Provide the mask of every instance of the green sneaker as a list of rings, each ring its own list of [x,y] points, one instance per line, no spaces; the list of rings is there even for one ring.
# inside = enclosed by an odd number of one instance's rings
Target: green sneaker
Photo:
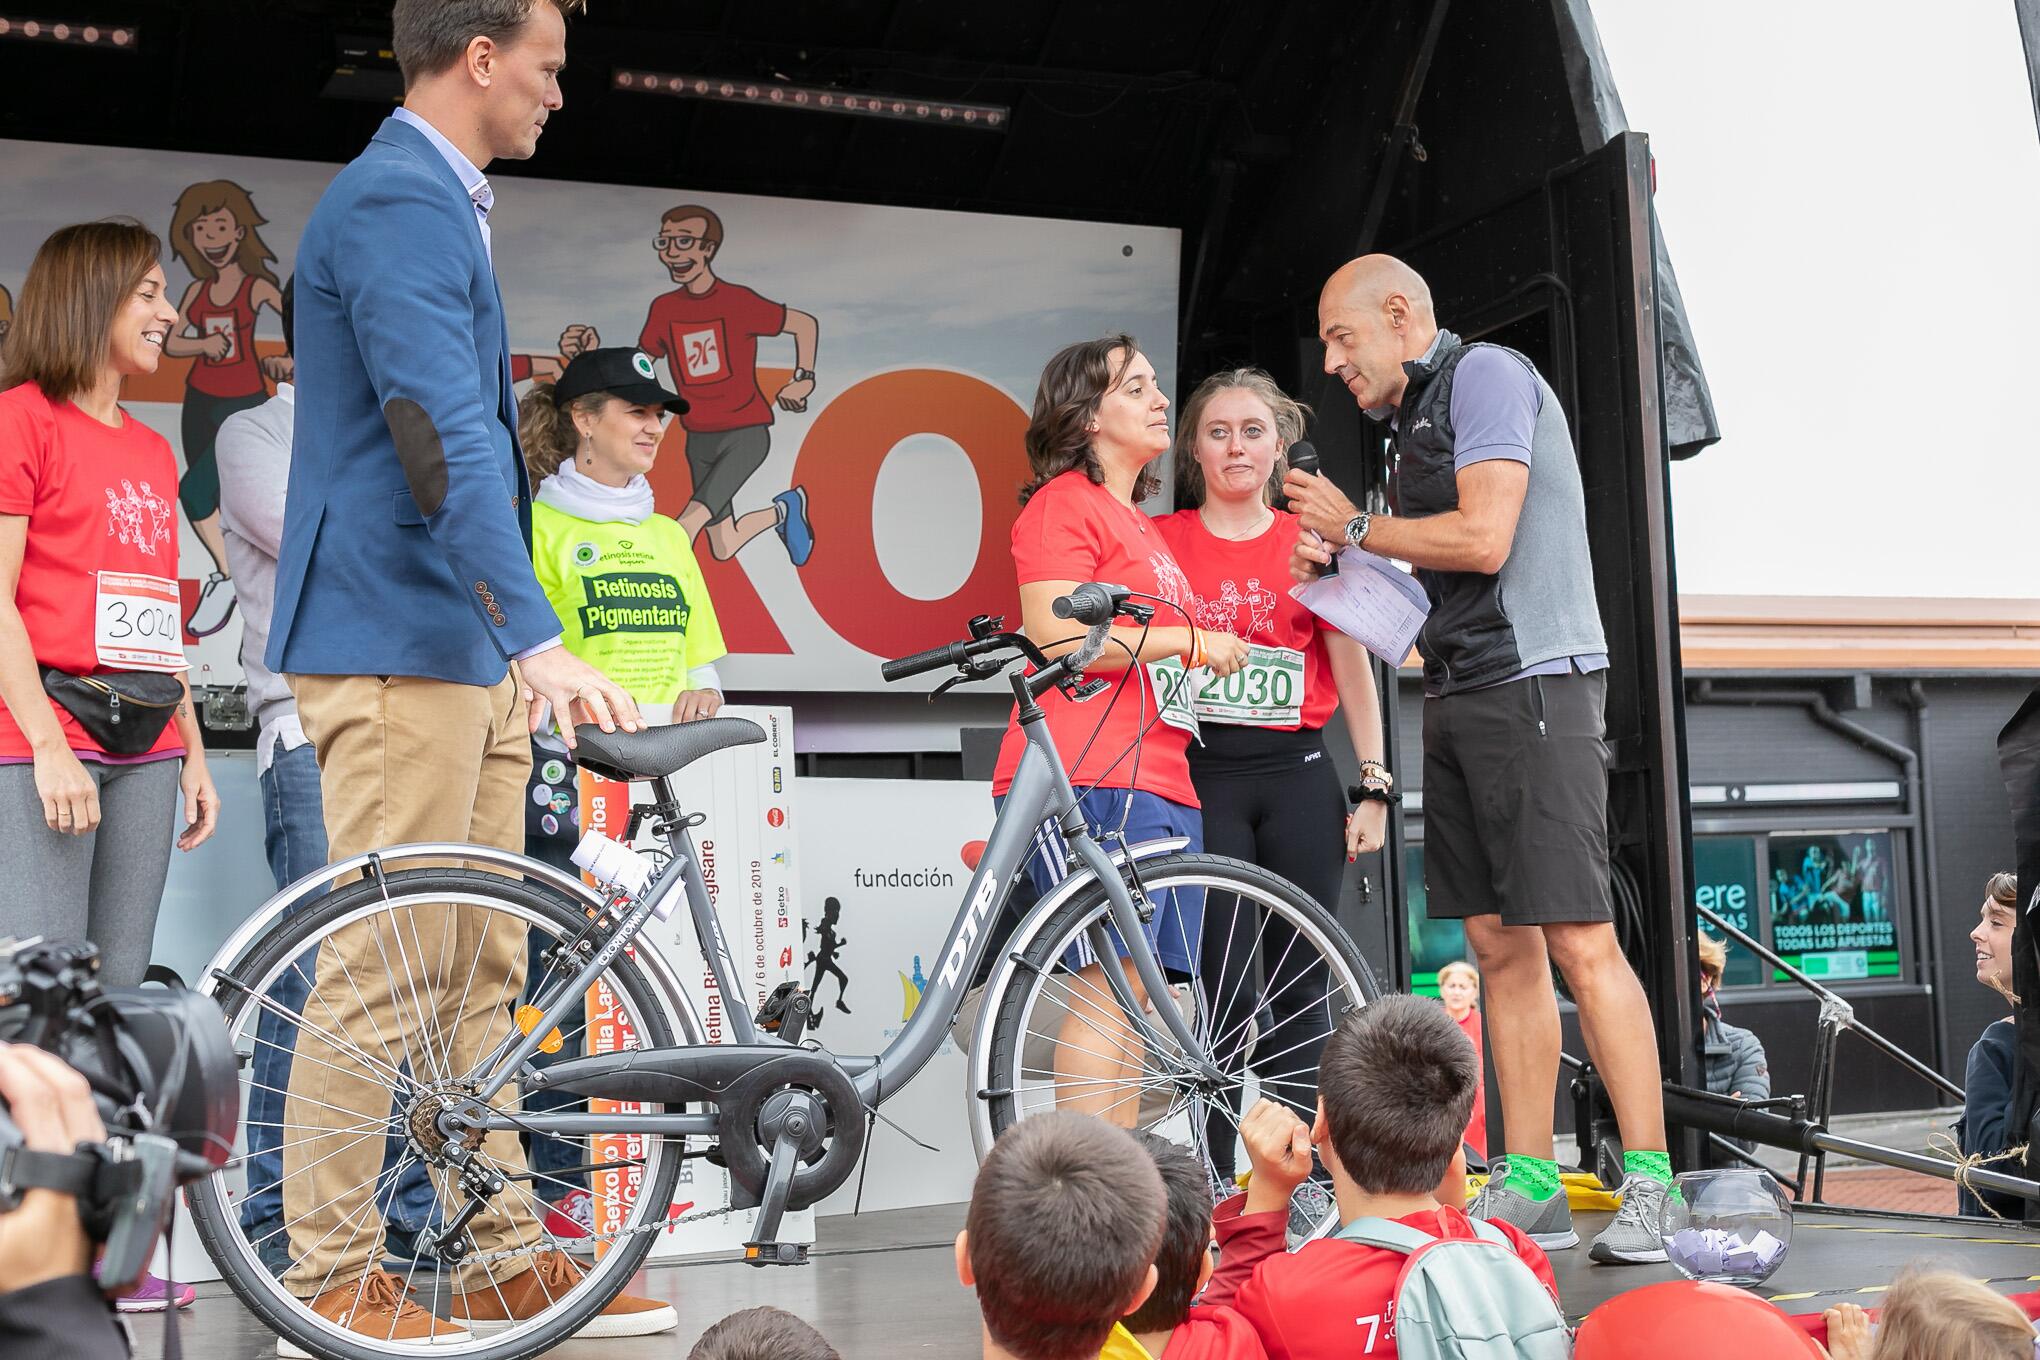
[[[1649,1264],[1666,1262],[1666,1256],[1661,1229],[1670,1187],[1652,1177],[1633,1174],[1625,1177],[1620,1192],[1620,1206],[1613,1221],[1594,1241],[1589,1251],[1593,1261],[1604,1264]]]
[[[1538,1201],[1509,1189],[1506,1184],[1508,1165],[1506,1157],[1492,1163],[1490,1178],[1467,1211],[1469,1217],[1507,1223],[1517,1228],[1547,1252],[1575,1247],[1579,1240],[1573,1224],[1567,1195],[1563,1187],[1548,1200]]]

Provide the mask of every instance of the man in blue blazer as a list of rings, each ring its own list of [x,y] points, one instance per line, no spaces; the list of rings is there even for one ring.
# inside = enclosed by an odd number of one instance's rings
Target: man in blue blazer
[[[302,236],[294,283],[298,410],[267,664],[288,677],[319,762],[331,859],[410,841],[476,842],[521,852],[535,700],[635,730],[639,716],[626,694],[558,645],[561,628],[531,568],[529,488],[517,439],[504,315],[491,259],[489,161],[532,156],[547,117],[559,108],[566,14],[584,0],[396,0],[393,46],[407,83],[405,104],[325,192]],[[485,930],[476,908],[418,908],[396,932],[385,918],[350,926],[321,945],[284,1105],[284,1205],[292,1262],[282,1279],[312,1312],[339,1328],[397,1340],[459,1340],[469,1325],[523,1321],[574,1287],[583,1273],[541,1233],[518,1181],[525,1159],[514,1134],[492,1134],[481,1149],[509,1183],[465,1229],[473,1264],[456,1268],[451,1322],[435,1318],[380,1268],[383,1226],[376,1193],[384,1140],[358,1136],[361,1122],[388,1114],[393,1056],[420,1082],[469,1069],[508,1034],[526,970],[524,931]],[[639,1336],[677,1325],[667,1304],[624,1297],[588,1325],[587,1336]],[[445,1219],[467,1198],[437,1171]]]

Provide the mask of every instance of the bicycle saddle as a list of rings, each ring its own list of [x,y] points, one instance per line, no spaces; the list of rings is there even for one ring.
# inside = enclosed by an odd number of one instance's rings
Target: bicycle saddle
[[[723,749],[765,741],[766,734],[758,724],[742,718],[715,717],[679,724],[651,727],[633,734],[623,731],[605,732],[596,724],[580,724],[576,726],[577,747],[573,756],[580,765],[603,777],[623,781],[654,779],[671,775],[696,760]]]

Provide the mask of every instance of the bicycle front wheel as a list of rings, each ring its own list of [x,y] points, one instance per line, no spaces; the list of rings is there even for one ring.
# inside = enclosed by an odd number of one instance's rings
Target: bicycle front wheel
[[[1168,998],[1143,998],[1153,1030],[1163,1041],[1143,1040],[1088,959],[1095,958],[1111,913],[1103,885],[1093,882],[1043,920],[1023,922],[999,992],[987,1000],[993,1014],[984,1084],[972,1106],[980,1148],[1020,1120],[1047,1110],[1071,1107],[1193,1149],[1220,1195],[1230,1193],[1234,1175],[1248,1164],[1236,1133],[1242,1113],[1263,1097],[1283,1101],[1308,1120],[1315,1109],[1318,1064],[1326,1036],[1346,1012],[1375,1000],[1380,991],[1356,944],[1328,912],[1287,880],[1256,866],[1221,856],[1179,853],[1139,861],[1139,880],[1153,901],[1175,900],[1177,920],[1201,915],[1201,940],[1177,942],[1202,965],[1195,979],[1172,979]],[[1174,1004],[1183,1014],[1200,1050],[1186,1056],[1170,1036],[1156,1007]]]
[[[518,1034],[520,1006],[552,997],[601,943],[581,902],[539,882],[466,869],[420,868],[357,881],[305,902],[233,964],[214,986],[240,1058],[244,1125],[234,1158],[188,1193],[201,1241],[240,1300],[299,1352],[362,1360],[415,1356],[521,1360],[565,1340],[624,1289],[668,1216],[686,1140],[654,1134],[491,1132],[484,1138],[448,1139],[437,1122],[442,1112],[470,1103]],[[555,1024],[562,1058],[601,1048],[670,1048],[679,1042],[655,980],[625,950]],[[392,1272],[403,1294],[468,1333],[414,1341],[342,1327],[308,1306],[313,1298],[354,1284],[359,1318],[377,1296],[367,1270]],[[489,1102],[494,1113],[520,1118],[585,1112],[592,1103],[511,1083]],[[450,1262],[416,1245],[461,1213],[470,1213],[464,1258]],[[501,1180],[500,1191],[477,1197],[459,1174],[464,1157]],[[530,1271],[542,1305],[508,1303],[505,1286]],[[591,1210],[585,1232],[565,1224],[580,1204]]]

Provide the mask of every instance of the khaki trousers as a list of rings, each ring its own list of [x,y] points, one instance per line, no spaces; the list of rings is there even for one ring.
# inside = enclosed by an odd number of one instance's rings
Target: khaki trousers
[[[380,1262],[383,1226],[377,1202],[394,1078],[319,1036],[323,1032],[422,1084],[467,1071],[509,1032],[525,979],[527,933],[470,906],[422,906],[347,926],[321,943],[292,1067],[284,1116],[284,1207],[294,1264],[283,1278],[287,1288],[306,1298],[355,1282]],[[318,758],[331,862],[406,842],[471,842],[522,852],[530,748],[521,686],[515,668],[502,682],[488,688],[414,677],[292,676],[300,720]],[[470,1225],[478,1255],[538,1242],[540,1233],[511,1188]],[[489,1134],[482,1151],[506,1177],[526,1170],[520,1141],[513,1132]],[[457,1288],[482,1288],[481,1270],[499,1283],[531,1267],[529,1255],[469,1268]],[[442,1173],[434,1173],[445,1214],[464,1201]],[[514,1084],[498,1095],[498,1105],[516,1100]]]

